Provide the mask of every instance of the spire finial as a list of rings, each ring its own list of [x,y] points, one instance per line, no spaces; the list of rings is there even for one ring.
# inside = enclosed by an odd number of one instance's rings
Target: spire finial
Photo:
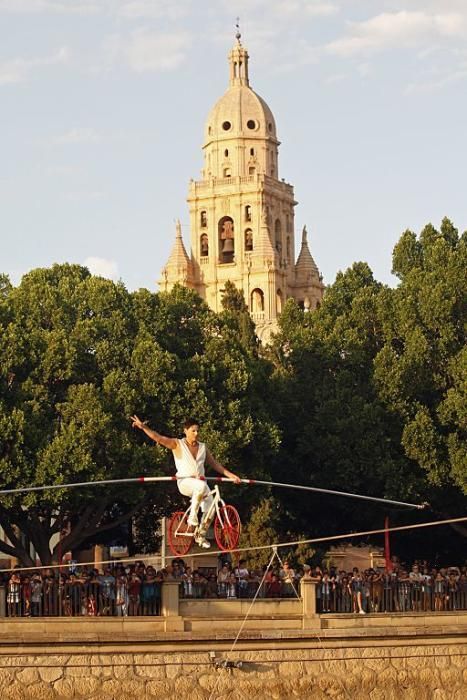
[[[178,239],[182,239],[181,223],[179,219],[176,219],[176,238]]]
[[[304,225],[302,232],[302,244],[307,242],[307,232],[306,225]]]
[[[248,52],[242,45],[241,41],[240,20],[237,16],[236,25],[236,42],[229,53],[230,75],[230,86],[249,86],[248,73]]]
[[[235,36],[239,45],[241,45],[241,40],[240,23],[240,19],[238,16],[236,19],[236,23],[235,28],[236,26],[236,32]]]

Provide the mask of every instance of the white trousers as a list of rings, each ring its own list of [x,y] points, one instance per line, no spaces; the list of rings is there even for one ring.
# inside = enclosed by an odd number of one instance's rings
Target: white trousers
[[[213,502],[213,498],[210,494],[210,490],[206,482],[196,478],[187,477],[177,481],[177,485],[180,492],[183,495],[191,498],[191,503],[188,521],[189,524],[194,526],[198,525],[198,510],[200,506],[203,513],[207,511]]]

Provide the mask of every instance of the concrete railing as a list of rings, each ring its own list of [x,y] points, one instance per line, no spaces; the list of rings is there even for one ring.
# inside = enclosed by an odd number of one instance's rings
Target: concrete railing
[[[236,620],[246,615],[251,606],[251,599],[246,598],[228,599],[223,598],[201,599],[188,599],[180,598],[180,584],[178,580],[162,582],[161,615],[152,618],[163,620],[166,631],[183,631],[186,627],[186,621],[191,620],[188,626],[193,627],[193,619],[200,620],[198,626],[205,626],[208,620],[218,619],[223,621]],[[266,625],[268,620],[282,620],[287,628],[291,626],[307,628],[312,627],[319,617],[316,613],[316,589],[315,582],[302,579],[300,589],[301,598],[257,598],[249,614],[257,620],[262,618]],[[7,614],[7,601],[6,590],[5,586],[0,586],[0,618],[5,618]],[[73,615],[70,619],[92,620],[94,618],[83,615]],[[18,621],[25,621],[25,617],[19,616],[8,618],[11,623]],[[56,617],[63,620],[63,614],[53,618],[47,617],[50,621]],[[36,618],[28,618],[40,620],[47,616],[40,616]],[[131,620],[135,618],[129,616],[121,619]],[[94,619],[103,619],[95,616]]]
[[[279,618],[285,627],[300,627],[304,629],[320,626],[319,617],[316,613],[316,584],[313,580],[302,579],[300,587],[301,598],[257,598],[251,609],[251,599],[179,599],[179,583],[175,581],[164,581],[162,588],[162,616],[166,619],[166,630],[177,631],[206,627],[207,623],[211,628],[218,619],[224,628],[229,621],[235,621],[247,615],[261,621],[263,627],[268,625],[268,621],[273,621],[275,627]]]
[[[105,622],[109,622],[109,629],[135,629],[142,623],[160,631],[175,632],[235,629],[243,618],[248,617],[247,629],[273,629],[279,627],[286,629],[309,629],[320,625],[319,617],[316,613],[315,582],[302,580],[301,585],[301,598],[257,598],[253,606],[250,599],[181,599],[179,581],[163,581],[162,587],[161,616],[90,617],[79,615],[65,618],[61,616],[47,617],[6,617],[5,588],[0,586],[0,617],[5,618],[1,625],[5,630],[7,626],[11,634],[14,629],[21,629],[26,638],[33,639],[47,630],[51,635],[75,634],[74,630],[84,628],[87,634],[95,635]]]

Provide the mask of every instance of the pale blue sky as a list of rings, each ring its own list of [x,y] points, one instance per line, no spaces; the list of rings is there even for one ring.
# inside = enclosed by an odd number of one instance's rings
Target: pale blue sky
[[[96,257],[91,269],[123,280],[129,288],[154,287],[174,240],[174,218],[180,218],[188,245],[188,210],[185,202],[189,178],[201,175],[203,126],[207,113],[228,85],[227,54],[233,44],[235,17],[240,14],[243,42],[250,52],[250,83],[274,111],[280,140],[280,175],[295,186],[297,237],[306,222],[313,255],[328,284],[355,260],[367,260],[379,280],[391,283],[391,250],[404,229],[418,230],[429,221],[437,226],[446,214],[461,231],[467,228],[467,0],[0,0],[0,271],[8,273],[16,283],[28,269],[64,261],[83,263]]]

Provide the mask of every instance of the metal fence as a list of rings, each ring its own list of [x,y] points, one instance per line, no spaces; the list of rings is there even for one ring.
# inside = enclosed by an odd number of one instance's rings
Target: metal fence
[[[467,588],[465,584],[450,584],[446,581],[434,581],[431,585],[417,584],[404,580],[397,580],[389,584],[376,585],[364,582],[359,590],[353,590],[350,584],[340,582],[334,583],[318,583],[316,589],[317,613],[358,613],[360,608],[366,613],[382,613],[435,612],[463,610],[467,610]]]
[[[467,610],[467,587],[465,583],[453,584],[446,581],[434,581],[431,585],[415,584],[407,580],[392,580],[390,585],[382,583],[378,585],[368,581],[363,581],[356,591],[349,582],[316,582],[316,610],[318,614],[335,613],[358,613],[361,608],[364,613],[427,612]],[[260,581],[238,580],[218,583],[215,576],[203,580],[195,579],[182,580],[180,584],[180,597],[185,598],[224,598],[228,599],[249,598],[292,598],[300,596],[300,579],[291,583],[278,580],[263,584],[259,590]]]
[[[221,598],[225,599],[254,598],[295,598],[300,596],[299,581],[292,584],[283,582],[265,583],[260,587],[260,581],[238,580],[226,582],[218,582],[215,577],[202,581],[198,580],[182,579],[180,583],[180,597],[200,599],[205,598]]]
[[[135,585],[128,581],[111,578],[103,581],[85,581],[72,577],[66,580],[50,578],[16,582],[11,579],[4,587],[0,586],[0,613],[12,618],[22,617],[133,616],[152,616],[161,614],[162,581],[144,580]],[[467,582],[432,581],[430,585],[413,583],[407,580],[382,581],[376,584],[365,580],[356,589],[345,579],[337,582],[325,581],[316,581],[316,610],[318,614],[344,613],[386,613],[433,612],[467,610]],[[180,597],[184,599],[198,599],[281,598],[294,598],[300,595],[300,581],[290,582],[275,580],[261,584],[259,580],[233,579],[219,583],[215,574],[205,577],[196,576],[179,578]]]
[[[103,585],[98,582],[85,583],[78,580],[74,581],[58,582],[54,580],[45,580],[32,585],[10,582],[4,590],[5,612],[7,617],[26,617],[61,616],[66,617],[89,616],[141,616],[161,614],[161,582],[142,582],[137,592],[125,583],[107,583]]]

